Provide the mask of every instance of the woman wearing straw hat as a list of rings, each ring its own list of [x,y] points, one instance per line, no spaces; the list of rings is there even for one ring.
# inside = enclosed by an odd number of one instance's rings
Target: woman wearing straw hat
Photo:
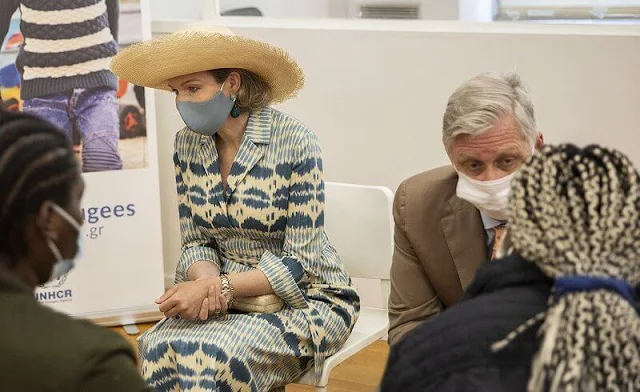
[[[226,28],[192,27],[165,37],[138,44],[124,50],[111,62],[114,73],[134,84],[175,92],[178,111],[187,126],[176,135],[174,156],[183,251],[176,272],[176,284],[156,301],[166,318],[139,338],[143,377],[155,390],[248,390],[261,391],[278,388],[294,381],[315,364],[317,376],[325,358],[336,352],[348,338],[359,312],[359,298],[341,261],[329,242],[323,228],[324,192],[321,154],[316,136],[299,121],[268,106],[292,98],[304,84],[303,73],[295,61],[283,50],[256,40],[235,36]]]
[[[423,324],[392,349],[382,387],[382,391],[552,391],[640,391],[640,320],[636,288],[640,281],[640,175],[628,158],[616,151],[594,146],[581,149],[573,145],[545,146],[524,166],[512,182],[510,206],[509,255],[482,267],[462,302],[442,314],[432,322]]]

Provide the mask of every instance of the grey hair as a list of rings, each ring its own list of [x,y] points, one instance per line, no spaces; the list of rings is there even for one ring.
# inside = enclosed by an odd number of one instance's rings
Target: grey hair
[[[520,77],[514,73],[497,74],[489,73],[483,73],[469,80],[460,86],[449,99],[443,119],[443,142],[448,152],[454,137],[462,134],[477,135],[491,128],[500,117],[506,114],[513,114],[523,134],[533,148],[539,135],[537,128],[532,100]]]

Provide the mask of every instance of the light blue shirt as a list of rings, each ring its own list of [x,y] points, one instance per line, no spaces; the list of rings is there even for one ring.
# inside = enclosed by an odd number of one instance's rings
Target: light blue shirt
[[[485,231],[486,235],[487,253],[490,254],[492,249],[495,236],[495,232],[493,229],[499,226],[506,224],[506,221],[497,220],[485,214],[484,212],[480,211],[481,218]]]

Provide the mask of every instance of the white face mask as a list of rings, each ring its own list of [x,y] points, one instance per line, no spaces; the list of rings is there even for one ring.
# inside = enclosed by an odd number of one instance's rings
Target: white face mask
[[[499,179],[490,181],[479,181],[468,177],[459,171],[456,193],[458,197],[471,203],[491,218],[502,221],[507,220],[508,214],[507,215],[508,199],[510,188],[510,183],[516,172]]]
[[[511,181],[517,172],[516,171],[502,178],[491,181],[481,181],[475,180],[465,175],[456,169],[459,176],[457,186],[456,193],[458,197],[471,203],[491,218],[501,221],[506,221],[508,217],[508,199],[511,186]],[[536,148],[535,143],[531,148],[531,154],[535,154]]]
[[[75,261],[80,255],[83,237],[81,230],[81,225],[62,208],[55,204],[52,204],[53,209],[78,232],[77,243],[77,248],[76,255],[70,259],[63,259],[63,258],[59,250],[53,241],[47,238],[46,242],[53,254],[56,260],[56,262],[53,267],[48,282],[60,279],[71,271],[75,266]]]

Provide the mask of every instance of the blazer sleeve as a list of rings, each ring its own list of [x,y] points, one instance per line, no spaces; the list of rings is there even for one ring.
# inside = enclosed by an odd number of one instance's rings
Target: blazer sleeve
[[[391,346],[396,343],[405,335],[426,319],[441,311],[442,305],[423,266],[427,262],[418,258],[407,235],[406,214],[407,204],[406,183],[402,183],[395,195],[393,211],[395,224],[394,235],[394,250],[391,271],[391,288],[389,300],[389,320],[390,324],[388,341]]]
[[[321,152],[316,136],[308,132],[305,137],[298,145],[291,169],[284,247],[281,255],[275,255],[267,250],[262,256],[258,266],[268,279],[275,293],[293,308],[307,308],[305,293],[309,280],[309,272],[313,272],[313,265],[321,261],[324,230],[324,184],[323,180]]]
[[[220,269],[220,259],[213,246],[213,240],[201,232],[194,220],[188,195],[188,188],[183,179],[183,173],[186,169],[187,165],[185,161],[181,160],[178,150],[178,138],[176,138],[175,152],[173,157],[175,168],[180,227],[182,248],[176,271],[175,282],[178,283],[188,281],[188,270],[190,266],[199,261],[207,261],[213,263]]]

